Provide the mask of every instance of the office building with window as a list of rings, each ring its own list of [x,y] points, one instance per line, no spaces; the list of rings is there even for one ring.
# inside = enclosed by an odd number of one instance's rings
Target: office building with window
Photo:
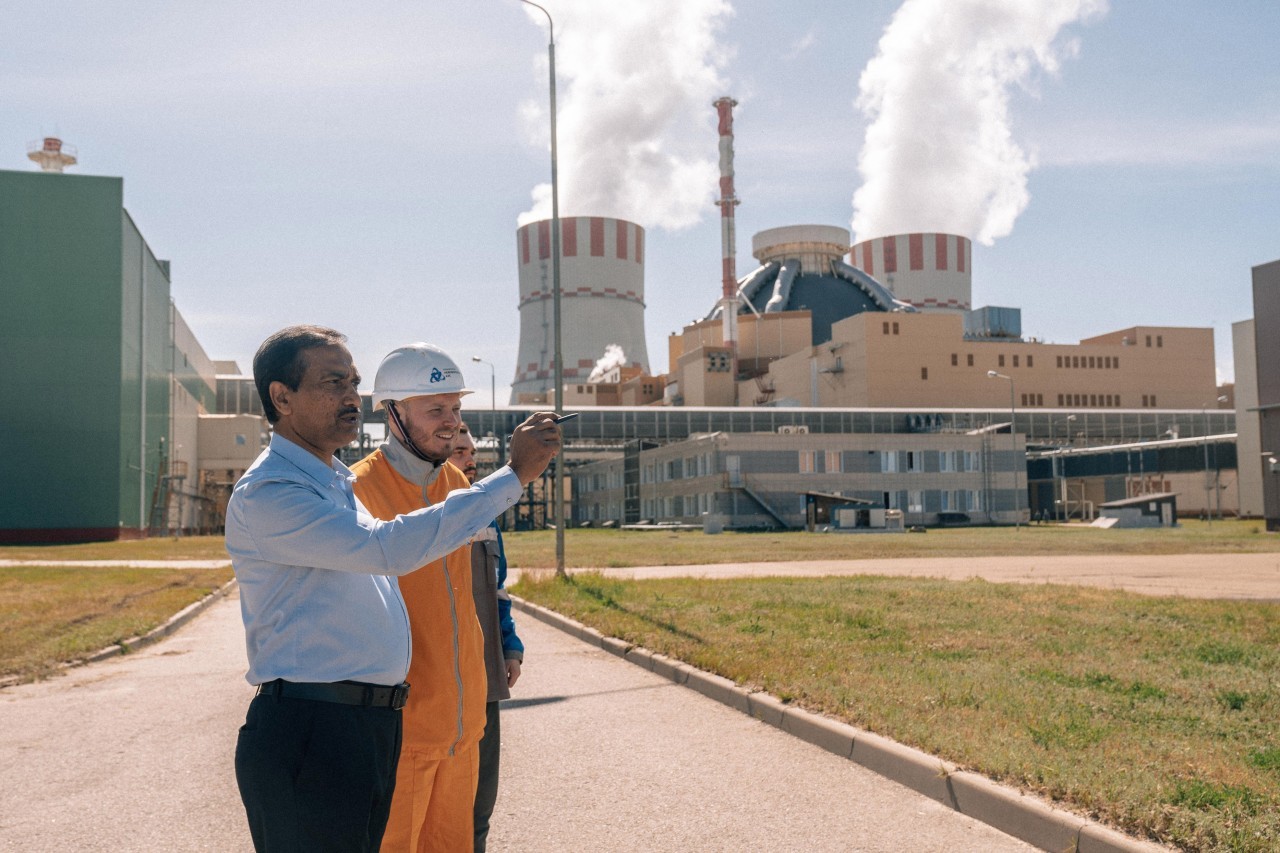
[[[880,508],[902,510],[907,525],[1012,523],[1027,520],[1024,436],[1005,433],[823,434],[785,428],[777,433],[711,433],[660,446],[633,444],[622,457],[583,465],[574,471],[574,522],[579,524],[609,521],[701,524],[707,515],[723,517],[727,528],[800,528],[806,521],[805,495],[814,492],[857,499]]]

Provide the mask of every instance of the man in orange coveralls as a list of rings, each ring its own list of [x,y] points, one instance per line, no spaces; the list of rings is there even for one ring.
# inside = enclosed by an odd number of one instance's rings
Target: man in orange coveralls
[[[473,598],[470,545],[445,556],[441,571],[418,571],[400,577],[400,588],[408,608],[413,652],[407,680],[414,686],[404,710],[404,734],[391,810],[382,844],[382,851],[472,851],[473,807],[478,775],[478,745],[486,724],[487,679],[484,661],[484,641]],[[447,465],[460,422],[461,396],[470,393],[455,362],[438,348],[422,342],[394,349],[381,363],[374,381],[373,406],[387,409],[388,438],[376,451],[351,467],[356,476],[355,494],[374,517],[384,519],[444,501],[449,492],[470,487],[466,476],[454,465]]]

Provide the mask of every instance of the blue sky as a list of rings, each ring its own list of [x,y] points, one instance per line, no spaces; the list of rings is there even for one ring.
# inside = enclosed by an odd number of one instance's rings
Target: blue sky
[[[173,262],[173,297],[211,357],[236,359],[246,370],[257,343],[282,325],[318,321],[346,331],[358,364],[370,380],[383,353],[412,339],[436,342],[464,363],[479,406],[488,405],[488,370],[468,361],[475,354],[496,364],[500,403],[514,371],[518,333],[515,229],[536,185],[547,182],[545,32],[516,0],[179,4],[141,1],[125,5],[54,1],[8,8],[0,40],[0,168],[26,170],[25,144],[55,132],[80,150],[79,173],[123,176],[126,205],[158,255]],[[1135,324],[1213,326],[1221,378],[1232,376],[1230,324],[1251,316],[1250,267],[1280,257],[1280,3],[1131,0],[1061,26],[1057,70],[1035,69],[1007,91],[1010,138],[1035,163],[1024,179],[1028,199],[1007,235],[974,249],[973,303],[1022,307],[1024,334],[1060,343]],[[545,0],[557,21],[561,90],[561,173],[590,172],[567,132],[584,135],[578,148],[605,147],[595,132],[606,120],[622,134],[641,126],[646,104],[661,103],[669,123],[649,115],[659,147],[675,159],[715,161],[717,137],[708,91],[737,97],[738,269],[749,272],[751,234],[800,222],[850,226],[868,117],[858,108],[859,79],[901,3],[884,0],[688,0],[681,9],[702,9],[700,41],[661,28],[673,0],[607,4],[629,19],[614,22],[583,12],[585,0]],[[713,176],[702,197],[684,205],[685,227],[663,228],[674,217],[656,209],[575,210],[562,194],[562,213],[622,215],[647,225],[646,325],[652,368],[666,369],[666,335],[710,309],[719,291],[720,244]],[[616,26],[633,40],[580,67],[574,66]],[[662,78],[637,80],[665,49],[671,58],[669,96]]]

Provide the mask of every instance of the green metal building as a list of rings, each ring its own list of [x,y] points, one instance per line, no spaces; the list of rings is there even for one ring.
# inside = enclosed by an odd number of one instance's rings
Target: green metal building
[[[6,493],[0,501],[0,542],[61,542],[127,538],[145,535],[157,500],[169,441],[173,360],[173,322],[168,261],[157,260],[123,205],[123,179],[50,173],[0,171],[0,363],[14,393],[0,415],[0,428],[11,451],[4,458]]]

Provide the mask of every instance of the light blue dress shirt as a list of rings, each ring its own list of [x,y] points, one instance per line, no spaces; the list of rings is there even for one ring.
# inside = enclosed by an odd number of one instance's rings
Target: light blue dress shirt
[[[314,455],[279,435],[273,435],[269,446],[239,480],[228,503],[225,542],[239,584],[249,666],[246,678],[253,686],[279,678],[300,682],[330,682],[350,680],[393,686],[406,679],[411,651],[408,617],[396,578],[458,549],[520,498],[522,488],[516,475],[507,466],[468,489],[452,492],[445,502],[386,521],[373,518],[353,495],[354,474],[334,458],[328,467]]]

